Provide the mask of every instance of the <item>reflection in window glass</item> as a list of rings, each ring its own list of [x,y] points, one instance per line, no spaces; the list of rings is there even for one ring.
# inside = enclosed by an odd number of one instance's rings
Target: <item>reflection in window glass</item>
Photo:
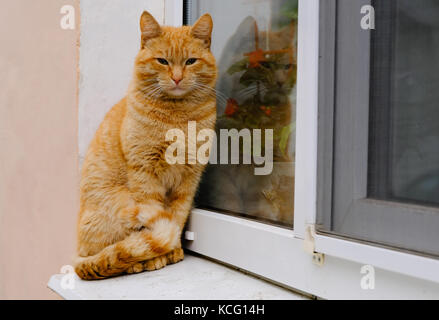
[[[266,175],[255,175],[255,169],[260,164],[242,164],[242,157],[245,152],[255,153],[256,149],[245,150],[241,141],[240,146],[241,161],[237,164],[210,164],[204,176],[196,202],[198,206],[217,210],[221,212],[242,215],[292,227],[294,211],[295,125],[297,29],[298,1],[258,0],[224,0],[222,1],[198,1],[196,6],[197,16],[209,11],[214,21],[214,32],[212,42],[212,50],[217,59],[219,74],[217,89],[218,114],[217,129],[218,138],[222,129],[250,129],[273,130],[273,149],[272,172]],[[266,151],[262,133],[262,155]],[[192,22],[198,17],[194,15]]]

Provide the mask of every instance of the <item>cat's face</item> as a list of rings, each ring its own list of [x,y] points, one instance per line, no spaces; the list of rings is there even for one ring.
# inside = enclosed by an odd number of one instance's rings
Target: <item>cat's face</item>
[[[295,83],[296,69],[295,55],[293,45],[296,30],[295,29],[295,25],[292,23],[279,31],[259,32],[260,43],[264,50],[272,52],[275,54],[269,54],[265,57],[267,61],[261,63],[261,67],[265,69],[268,78],[263,83],[263,85],[269,87],[268,89],[273,92],[277,92],[278,95],[289,95]]]
[[[224,74],[220,88],[225,88],[226,95],[234,98],[240,103],[261,98],[264,104],[272,106],[289,104],[291,94],[296,83],[297,66],[296,57],[296,29],[297,25],[295,21],[291,21],[288,25],[276,31],[259,30],[257,22],[254,18],[249,16],[243,20],[229,41],[220,63],[221,69]],[[233,83],[232,90],[226,82]],[[242,67],[242,61],[248,63]],[[233,71],[234,66],[238,71]]]
[[[191,96],[197,98],[204,96],[214,96],[214,90],[217,74],[216,62],[210,50],[210,46],[212,27],[212,18],[207,14],[201,17],[192,27],[186,26],[178,28],[172,27],[160,27],[151,15],[145,12],[142,16],[140,25],[142,34],[141,49],[136,60],[136,73],[138,81],[141,85],[141,90],[150,97],[157,99],[180,99]]]

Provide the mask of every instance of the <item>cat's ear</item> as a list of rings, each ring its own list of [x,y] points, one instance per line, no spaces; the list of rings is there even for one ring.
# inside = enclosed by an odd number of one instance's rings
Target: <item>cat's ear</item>
[[[293,41],[296,35],[297,25],[295,21],[293,19],[289,24],[282,29],[280,31],[281,36],[283,37],[284,41],[289,42]]]
[[[202,39],[206,46],[206,48],[210,48],[211,40],[211,35],[213,26],[213,22],[211,17],[209,14],[205,14],[199,18],[192,27],[191,30],[191,35],[195,38]]]
[[[141,46],[142,50],[144,48],[147,41],[156,37],[160,36],[162,31],[160,26],[158,23],[150,13],[146,11],[144,11],[142,15],[140,20],[141,42]]]

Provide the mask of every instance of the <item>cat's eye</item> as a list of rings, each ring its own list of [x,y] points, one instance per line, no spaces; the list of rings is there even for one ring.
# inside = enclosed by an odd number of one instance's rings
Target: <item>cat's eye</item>
[[[194,64],[197,60],[196,58],[191,58],[186,61],[186,65],[190,65]]]
[[[168,61],[165,59],[161,58],[157,58],[157,60],[160,64],[165,65],[169,65]]]
[[[291,64],[287,64],[284,66],[285,70],[288,70],[292,68],[294,66]]]

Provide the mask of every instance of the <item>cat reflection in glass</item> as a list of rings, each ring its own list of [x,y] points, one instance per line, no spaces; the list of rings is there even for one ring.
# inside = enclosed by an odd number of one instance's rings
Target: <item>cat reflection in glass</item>
[[[224,48],[219,62],[218,101],[217,105],[218,113],[217,129],[274,129],[274,154],[273,173],[267,176],[254,176],[254,165],[210,165],[205,173],[196,202],[199,206],[227,211],[233,213],[270,221],[292,227],[294,214],[294,170],[295,110],[295,90],[297,69],[296,56],[297,34],[296,36],[297,19],[276,30],[259,30],[257,20],[248,16],[239,26]]]

